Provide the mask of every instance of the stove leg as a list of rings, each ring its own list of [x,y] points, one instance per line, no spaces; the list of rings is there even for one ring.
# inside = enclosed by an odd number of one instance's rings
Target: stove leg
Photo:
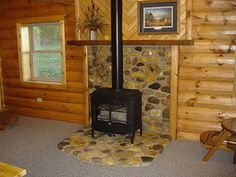
[[[92,135],[92,138],[94,138],[94,129],[92,127],[91,131]]]
[[[132,145],[134,143],[134,139],[135,133],[131,133],[130,135],[131,143]]]
[[[142,126],[140,129],[140,136],[142,136]]]

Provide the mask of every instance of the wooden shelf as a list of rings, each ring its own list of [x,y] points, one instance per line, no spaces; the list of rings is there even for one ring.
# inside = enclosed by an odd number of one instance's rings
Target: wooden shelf
[[[182,45],[192,45],[194,44],[194,40],[124,40],[123,43],[125,45],[171,45],[175,46]],[[69,40],[71,41],[67,41],[67,45],[76,45],[80,46],[91,45],[111,45],[111,41],[109,40]]]

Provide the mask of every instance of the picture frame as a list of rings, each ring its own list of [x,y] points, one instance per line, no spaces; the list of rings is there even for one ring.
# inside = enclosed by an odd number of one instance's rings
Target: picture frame
[[[142,34],[178,34],[179,32],[179,4],[178,0],[158,0],[154,1],[139,1],[138,4],[138,15],[139,33]]]

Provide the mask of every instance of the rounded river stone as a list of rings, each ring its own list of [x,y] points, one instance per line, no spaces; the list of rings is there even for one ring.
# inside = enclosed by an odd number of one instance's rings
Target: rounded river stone
[[[94,58],[93,63],[94,66],[98,66],[102,64],[104,62],[102,60],[98,58]]]
[[[161,138],[168,139],[170,142],[171,140],[172,139],[170,135],[160,135]]]
[[[135,67],[131,69],[133,70],[131,71],[136,72],[140,70],[136,67]]]
[[[165,53],[163,52],[158,52],[159,56],[164,57],[165,55]]]
[[[63,146],[66,146],[70,144],[69,142],[60,142],[58,145],[58,149],[61,150],[65,147]]]
[[[135,47],[135,50],[138,51],[142,51],[142,47]]]
[[[129,58],[128,57],[125,61],[125,62],[127,65],[131,64],[131,59]]]
[[[94,141],[92,141],[91,140],[90,145],[96,145],[98,143]]]
[[[139,77],[135,80],[138,82],[143,82],[145,80],[143,78]]]
[[[106,149],[107,150],[100,151],[103,153],[110,153],[110,150]]]
[[[92,46],[92,51],[93,53],[97,53],[98,51],[98,47],[96,46]]]
[[[146,156],[142,156],[141,158],[143,162],[150,162],[154,160],[154,158]]]
[[[112,57],[110,56],[108,56],[106,60],[106,62],[111,62],[112,61]]]
[[[162,81],[160,80],[165,80],[165,77],[157,77],[157,80]]]
[[[161,87],[161,84],[157,82],[154,82],[154,83],[148,86],[148,87],[152,89],[157,90]]]
[[[168,99],[162,99],[162,104],[165,106],[170,106],[170,100]]]
[[[167,76],[171,75],[171,71],[165,71],[164,70],[163,75]]]
[[[154,151],[155,150],[156,150],[161,153],[164,149],[163,145],[159,144],[155,145],[152,147]]]
[[[126,143],[122,143],[119,145],[123,146],[126,146]]]
[[[170,87],[168,86],[163,86],[161,89],[162,92],[170,93]]]
[[[137,63],[136,67],[137,66],[140,66],[138,67],[143,66],[146,64],[142,63]]]
[[[75,148],[73,146],[69,146],[64,148],[64,152],[69,153],[71,153]]]
[[[165,118],[169,118],[170,116],[170,108],[166,108],[163,112],[163,117]]]
[[[75,151],[74,150],[73,155],[77,157],[80,153],[81,155],[81,151]]]
[[[139,58],[136,57],[132,58],[132,65],[135,66],[137,64],[138,60],[138,59]]]
[[[149,97],[148,100],[149,103],[158,104],[160,103],[160,100],[156,97]]]
[[[148,111],[154,109],[154,106],[150,104],[147,104],[145,107],[145,111]]]
[[[153,94],[154,91],[149,89],[144,89],[143,92],[144,95],[149,95]]]
[[[128,75],[132,72],[128,70],[124,70],[124,74],[127,75]]]

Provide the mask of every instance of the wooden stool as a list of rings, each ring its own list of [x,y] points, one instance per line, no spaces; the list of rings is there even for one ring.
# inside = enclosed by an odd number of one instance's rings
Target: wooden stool
[[[233,163],[236,163],[236,117],[232,118],[231,118],[223,120],[221,123],[222,130],[220,131],[211,130],[203,132],[200,136],[200,141],[208,150],[207,154],[204,156],[203,161],[208,161],[216,151],[217,149],[232,150],[234,153],[234,158]]]
[[[25,175],[26,175],[26,170],[21,168],[17,167],[1,162],[0,163],[0,177],[21,177]]]
[[[204,156],[203,161],[208,161],[214,154],[217,149],[229,150],[228,149],[226,146],[226,143],[224,141],[226,138],[230,136],[230,133],[225,131],[221,131],[209,130],[204,132],[200,135],[200,141],[203,146],[208,150],[208,153]]]

